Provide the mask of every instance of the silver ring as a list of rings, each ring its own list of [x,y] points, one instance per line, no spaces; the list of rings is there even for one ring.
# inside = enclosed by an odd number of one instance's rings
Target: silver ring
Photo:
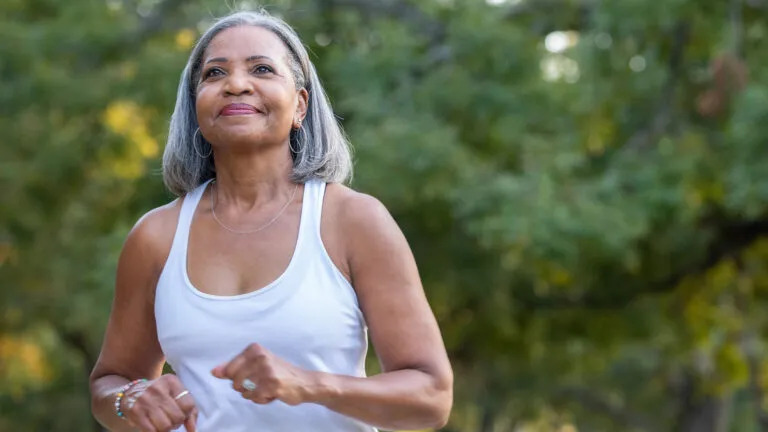
[[[254,382],[247,378],[241,382],[242,387],[247,391],[251,391],[256,390],[257,386]]]
[[[174,400],[178,400],[185,396],[189,394],[189,392],[188,390],[184,390],[176,396],[175,395]]]

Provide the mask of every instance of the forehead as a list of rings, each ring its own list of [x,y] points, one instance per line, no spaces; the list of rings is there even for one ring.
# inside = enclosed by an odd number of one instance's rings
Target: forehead
[[[231,60],[241,60],[256,55],[261,55],[270,57],[276,60],[284,58],[288,54],[285,46],[281,39],[271,31],[261,27],[247,25],[243,25],[224,30],[217,34],[212,40],[206,49],[203,57],[203,61],[215,57],[225,57]]]

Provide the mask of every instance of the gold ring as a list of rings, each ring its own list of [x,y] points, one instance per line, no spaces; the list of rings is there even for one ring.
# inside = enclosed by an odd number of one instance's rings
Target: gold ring
[[[189,392],[188,390],[184,390],[176,396],[175,397],[175,398],[173,399],[178,400],[185,396],[189,394]]]

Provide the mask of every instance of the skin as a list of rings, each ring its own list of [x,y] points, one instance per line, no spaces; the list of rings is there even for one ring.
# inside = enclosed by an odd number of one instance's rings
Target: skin
[[[297,90],[289,66],[287,49],[273,33],[258,27],[243,26],[226,30],[215,37],[205,53],[196,106],[201,133],[213,146],[217,176],[216,185],[208,188],[197,209],[191,229],[188,256],[188,270],[191,281],[200,291],[217,295],[239,295],[268,284],[283,272],[291,258],[297,237],[304,189],[290,182],[292,164],[288,144],[289,130],[298,126],[306,113],[308,96],[305,89]],[[314,403],[384,429],[440,428],[446,423],[452,404],[453,376],[437,323],[424,295],[415,261],[403,234],[384,206],[378,200],[337,184],[327,185],[320,234],[332,261],[354,286],[384,373],[364,379],[301,369],[254,343],[243,347],[243,352],[210,371],[217,378],[227,380],[248,399],[260,405],[277,399],[291,405]],[[174,375],[161,375],[164,358],[156,334],[153,305],[156,284],[169,253],[180,210],[180,199],[146,214],[128,235],[119,261],[115,297],[102,351],[91,377],[94,416],[112,431],[167,431],[182,424],[195,432],[196,409],[192,395],[174,399],[185,387]],[[123,405],[128,422],[116,418],[113,405],[117,387],[142,376],[151,380],[134,388],[125,396],[138,398],[130,409]],[[212,218],[211,194],[215,195],[215,213],[224,224],[238,230],[255,229],[270,221],[288,202],[285,212],[269,228],[250,235],[238,235],[225,230]],[[220,116],[222,108],[234,102],[252,104],[259,111],[248,115]],[[255,391],[247,391],[240,386],[245,377],[259,384]]]

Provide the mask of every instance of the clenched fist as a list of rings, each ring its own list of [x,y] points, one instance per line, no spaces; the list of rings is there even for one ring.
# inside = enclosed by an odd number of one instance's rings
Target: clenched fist
[[[289,405],[297,405],[309,401],[311,390],[316,379],[316,373],[302,369],[283,360],[256,343],[250,345],[241,353],[230,361],[215,368],[211,373],[218,378],[231,380],[233,388],[242,394],[244,398],[259,404],[266,404],[275,400],[279,400]]]
[[[183,425],[188,432],[196,432],[196,420],[198,413],[194,400],[175,375],[167,374],[155,380],[133,386],[125,395],[121,403],[123,412],[127,421],[142,432],[169,432]]]

